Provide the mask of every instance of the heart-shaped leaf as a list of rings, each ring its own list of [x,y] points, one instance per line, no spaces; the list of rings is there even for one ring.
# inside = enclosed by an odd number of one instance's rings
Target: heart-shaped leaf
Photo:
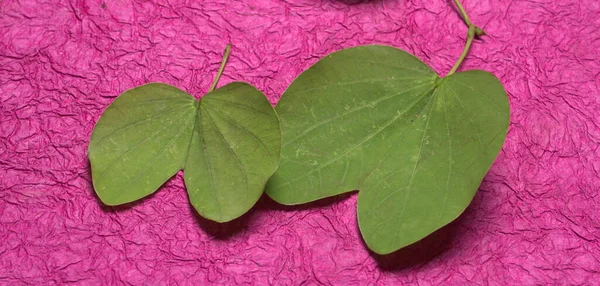
[[[299,76],[284,93],[276,108],[280,118],[282,133],[282,154],[279,168],[267,184],[266,193],[278,202],[291,205],[304,203],[358,189],[358,217],[361,233],[368,246],[378,254],[387,254],[417,241],[452,221],[467,207],[499,151],[505,138],[509,121],[509,108],[506,93],[497,78],[485,71],[472,71],[456,73],[442,79],[428,66],[410,54],[391,47],[374,45],[351,48],[334,53],[321,60]]]
[[[236,82],[210,92],[198,101],[183,91],[172,86],[158,83],[147,84],[127,91],[117,98],[106,110],[94,128],[88,151],[91,164],[94,188],[102,201],[109,206],[131,202],[154,192],[167,180],[180,170],[184,169],[184,178],[191,203],[202,216],[218,222],[229,221],[240,216],[251,208],[262,194],[266,182],[277,168],[280,148],[280,131],[277,115],[263,94],[248,84]]]

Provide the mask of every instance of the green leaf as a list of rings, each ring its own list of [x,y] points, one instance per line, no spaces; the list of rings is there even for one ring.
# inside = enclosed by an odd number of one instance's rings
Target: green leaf
[[[106,110],[93,130],[88,152],[91,164],[94,188],[102,201],[108,205],[124,204],[139,199],[152,193],[177,172],[183,168],[185,182],[191,203],[202,216],[218,222],[230,221],[240,216],[251,208],[262,194],[267,180],[277,168],[280,148],[280,132],[278,119],[274,110],[262,93],[248,84],[235,82],[208,93],[199,102],[183,91],[169,85],[157,83],[147,84],[127,91],[117,98]]]
[[[506,94],[499,80],[485,71],[472,71],[457,73],[442,79],[429,67],[413,56],[403,51],[388,46],[362,46],[339,51],[324,58],[299,76],[286,91],[275,108],[280,118],[283,144],[279,169],[268,182],[266,193],[278,202],[291,205],[304,203],[358,189],[358,219],[361,233],[369,248],[380,254],[387,254],[417,241],[452,221],[467,207],[503,144],[509,121],[509,107]]]

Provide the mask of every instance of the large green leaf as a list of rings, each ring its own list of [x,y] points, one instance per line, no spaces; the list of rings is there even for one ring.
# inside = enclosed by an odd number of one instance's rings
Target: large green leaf
[[[280,148],[280,131],[277,115],[268,101],[260,91],[245,83],[232,83],[209,93],[198,101],[183,91],[167,84],[151,83],[126,91],[109,106],[94,128],[88,151],[91,164],[94,188],[102,201],[109,206],[131,202],[154,192],[167,180],[180,170],[184,169],[184,178],[191,203],[202,216],[218,222],[228,221],[240,216],[252,207],[261,195],[267,180],[277,168]]]
[[[282,133],[282,154],[279,168],[267,184],[266,193],[278,202],[291,205],[304,203],[358,189],[358,219],[361,232],[368,246],[377,253],[384,254],[389,253],[419,240],[455,219],[469,204],[500,149],[505,138],[509,121],[509,108],[506,93],[497,78],[485,71],[472,71],[457,73],[442,79],[430,68],[412,55],[392,47],[380,46],[362,46],[339,51],[324,58],[299,76],[284,93],[276,108],[280,118]]]

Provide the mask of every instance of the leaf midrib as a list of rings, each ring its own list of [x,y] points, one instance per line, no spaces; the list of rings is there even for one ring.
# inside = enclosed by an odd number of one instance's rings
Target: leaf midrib
[[[389,194],[385,197],[365,215],[365,217],[369,216],[373,211],[377,210],[378,207],[386,201],[393,195],[400,191],[408,188],[409,190],[411,184],[418,165],[423,144],[423,140],[431,117],[431,111],[433,110],[433,106],[428,104],[437,96],[436,92],[438,88],[435,88],[432,93],[429,97],[428,101],[425,106],[424,109],[429,106],[429,110],[427,112],[427,121],[423,130],[421,143],[419,149],[419,154],[414,166],[409,183],[405,186],[397,189]],[[393,176],[398,175],[399,171],[397,172],[393,172],[384,179],[380,180],[375,186],[371,187],[371,189],[377,189],[378,186],[385,182]],[[382,158],[376,167],[371,171],[367,177],[363,182],[364,183],[374,172],[376,170],[380,167],[381,162],[388,158],[386,156],[382,156]],[[364,186],[357,187],[362,190]]]
[[[293,90],[284,92],[288,95],[300,93],[317,90],[325,89],[333,87],[338,87],[356,84],[367,83],[385,82],[394,81],[412,80],[423,79],[428,79],[424,76],[416,76],[414,77],[406,77],[387,79],[389,78],[381,79],[377,79],[373,78],[353,81],[349,81],[338,83],[333,83],[316,87],[309,88],[300,90]]]
[[[257,141],[269,156],[270,158],[274,159],[274,154],[270,151],[266,145],[266,143],[257,136],[251,131],[245,128],[241,125],[233,120],[230,116],[218,110],[218,108],[214,107],[213,106],[212,110],[219,114],[223,118],[236,128],[245,132],[253,137],[253,139]]]
[[[161,117],[165,115],[170,114],[177,110],[182,109],[187,106],[176,106],[178,107],[170,108],[168,109],[141,120],[131,123],[116,129],[99,139],[98,140],[95,144],[99,144],[105,140],[119,133],[132,127],[152,119],[155,119]]]
[[[110,170],[109,166],[111,166],[121,159],[127,154],[133,150],[140,145],[149,140],[158,134],[172,126],[173,125],[168,125],[164,128],[162,128],[152,134],[144,139],[138,142],[133,146],[128,149],[112,161],[109,164],[105,165],[105,168],[101,170],[99,174],[95,176],[102,177],[106,172]],[[176,118],[178,119],[173,121],[178,121],[186,114],[184,113]]]
[[[431,93],[431,89],[426,92],[429,96],[425,95],[421,97],[409,105],[403,112],[398,115],[394,117],[390,121],[386,123],[375,132],[365,137],[365,139],[354,145],[349,148],[341,154],[324,163],[318,167],[292,180],[288,180],[284,183],[279,185],[273,186],[274,189],[279,188],[285,187],[310,175],[315,172],[320,170],[336,161],[374,137],[381,132],[394,123],[400,118],[407,114],[407,112],[423,100],[426,99],[430,99],[435,95]],[[431,88],[434,89],[434,87]]]
[[[119,190],[119,193],[121,193],[126,189],[142,175],[148,168],[150,166],[170,147],[173,143],[174,142],[184,133],[187,128],[187,124],[172,140],[170,140],[168,144],[166,144],[164,148],[150,161],[145,165],[143,169],[139,171],[137,175],[124,187]]]
[[[225,139],[223,134],[214,121],[210,115],[210,113],[205,109],[201,106],[200,108],[203,109],[209,121],[213,127],[217,132],[219,135],[219,137],[227,148],[229,152],[233,155],[236,160],[237,163],[244,176],[244,180],[245,194],[247,196],[249,192],[248,187],[248,174],[240,159],[231,146],[227,140]]]
[[[211,164],[209,158],[206,154],[205,146],[205,142],[206,141],[202,140],[204,131],[203,128],[200,128],[199,140],[200,140],[202,146],[201,147],[203,154],[203,156],[207,165],[207,170],[209,174],[210,185],[210,189],[212,194],[215,199],[219,218],[221,218],[223,215],[220,201],[216,193],[214,186],[214,178],[212,172]],[[200,109],[199,111],[200,106],[198,104],[198,109],[196,109],[197,123],[197,124],[201,124],[200,121]],[[193,195],[194,197],[198,190],[197,190]]]
[[[356,108],[349,110],[338,115],[327,119],[320,122],[308,128],[295,137],[286,142],[282,147],[283,148],[301,138],[315,129],[328,123],[336,120],[353,113],[361,110],[370,106],[376,105],[386,100],[394,98],[398,96],[425,86],[429,84],[428,82],[427,84],[419,85],[415,88],[404,90],[398,93],[385,97],[383,97],[375,101],[368,104],[365,104]]]

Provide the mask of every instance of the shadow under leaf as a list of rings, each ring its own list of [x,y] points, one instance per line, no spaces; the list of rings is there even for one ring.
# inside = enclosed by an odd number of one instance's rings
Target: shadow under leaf
[[[294,205],[286,205],[280,204],[275,201],[265,194],[261,198],[262,204],[257,208],[268,210],[291,211],[297,211],[310,210],[332,205],[345,200],[352,196],[352,195],[358,191],[353,191],[329,197],[324,198],[314,201],[302,204]],[[257,202],[257,206],[259,205]]]
[[[432,233],[419,241],[386,255],[381,255],[369,250],[364,240],[361,235],[361,241],[364,246],[380,268],[385,271],[398,271],[428,263],[436,257],[446,251],[452,246],[460,225],[463,215],[460,215],[456,220]]]

